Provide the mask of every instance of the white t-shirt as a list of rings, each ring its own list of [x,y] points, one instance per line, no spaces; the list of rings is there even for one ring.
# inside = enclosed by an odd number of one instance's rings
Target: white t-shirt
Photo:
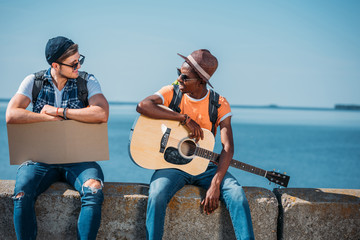
[[[24,95],[29,98],[32,103],[32,91],[34,83],[35,78],[35,74],[30,74],[23,80],[17,92],[18,93]],[[102,94],[101,88],[99,83],[96,78],[92,75],[89,74],[88,81],[87,80],[88,95],[88,99],[97,94]],[[50,82],[54,88],[55,94],[55,103],[54,107],[61,107],[62,95],[64,91],[64,88],[60,91],[54,84],[51,80]]]

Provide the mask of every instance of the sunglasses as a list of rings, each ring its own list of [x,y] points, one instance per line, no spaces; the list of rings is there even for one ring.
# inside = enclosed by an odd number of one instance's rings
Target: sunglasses
[[[191,80],[199,80],[196,78],[190,78],[186,75],[181,73],[181,71],[178,67],[177,69],[177,73],[178,75],[181,79],[181,80],[185,82]]]
[[[72,65],[64,64],[65,63],[55,62],[61,65],[67,66],[73,68],[71,69],[75,70],[77,69],[79,64],[82,65],[83,65],[85,58],[85,56],[81,55],[80,54],[80,59],[79,57],[78,62]]]

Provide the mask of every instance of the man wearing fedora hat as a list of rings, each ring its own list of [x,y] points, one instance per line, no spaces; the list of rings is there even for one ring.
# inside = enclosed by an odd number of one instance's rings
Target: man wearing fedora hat
[[[220,160],[218,166],[210,162],[207,169],[204,173],[194,176],[180,170],[174,169],[166,169],[156,170],[151,178],[147,210],[146,223],[147,239],[161,239],[163,235],[165,214],[167,205],[176,192],[181,189],[184,185],[196,185],[207,189],[206,196],[202,202],[203,210],[208,215],[218,208],[220,199],[224,202],[231,216],[235,234],[237,239],[254,239],[252,224],[249,206],[244,192],[242,188],[235,178],[227,171],[234,152],[233,137],[232,133],[231,120],[232,115],[230,105],[224,97],[220,96],[218,102],[219,106],[215,128],[212,132],[215,136],[217,126],[220,126],[221,141],[223,146],[220,156]],[[178,72],[177,84],[183,95],[179,106],[181,112],[171,111],[158,106],[161,105],[168,106],[171,104],[174,93],[174,86],[165,86],[153,95],[146,98],[139,103],[137,107],[137,111],[142,114],[151,118],[174,120],[178,121],[188,129],[189,136],[197,140],[204,138],[202,127],[209,130],[213,129],[209,114],[209,97],[210,91],[206,85],[212,86],[209,80],[216,70],[218,65],[217,59],[207,49],[201,49],[191,53],[188,57],[178,54],[185,60]]]
[[[90,123],[98,123],[107,122],[109,111],[108,103],[102,92],[99,84],[93,75],[78,71],[86,58],[78,53],[78,45],[68,38],[59,36],[48,40],[45,51],[46,59],[49,64],[50,68],[28,76],[22,82],[17,92],[9,102],[6,113],[6,123],[30,123],[48,121],[57,121],[69,119]],[[102,187],[104,179],[103,173],[99,165],[95,162],[87,162],[64,164],[47,164],[29,160],[18,168],[14,193],[14,221],[15,231],[18,239],[36,239],[37,233],[36,217],[34,207],[37,197],[56,181],[66,181],[80,193],[82,204],[77,226],[77,233],[78,239],[95,239],[100,225],[101,209],[103,198]],[[26,109],[32,101],[32,112]],[[86,85],[85,90],[81,87],[80,82]],[[84,93],[85,97],[79,97],[79,93]],[[34,89],[38,89],[38,93],[34,95]],[[80,74],[85,78],[80,78]]]

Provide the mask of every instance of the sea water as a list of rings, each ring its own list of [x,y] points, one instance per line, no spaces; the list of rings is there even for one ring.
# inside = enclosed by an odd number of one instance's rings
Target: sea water
[[[233,131],[235,148],[234,159],[265,170],[275,170],[291,176],[288,187],[305,188],[337,188],[360,189],[360,111],[323,110],[305,109],[253,108],[233,107],[232,127]],[[110,104],[110,114],[108,126],[110,161],[98,161],[104,172],[106,182],[122,182],[149,183],[153,170],[144,169],[136,165],[131,159],[128,152],[130,130],[137,116],[134,104]],[[0,107],[0,179],[15,179],[18,166],[10,166],[5,118],[6,102],[1,102]],[[273,184],[269,185],[266,178],[230,167],[229,170],[243,186],[253,186],[271,189],[278,186]],[[220,153],[221,149],[220,136],[217,136],[214,152]]]

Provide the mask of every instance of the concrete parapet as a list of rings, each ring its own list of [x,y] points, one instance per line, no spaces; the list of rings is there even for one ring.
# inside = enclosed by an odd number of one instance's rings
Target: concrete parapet
[[[342,189],[299,189],[293,188],[291,189],[277,189],[274,191],[278,198],[281,205],[280,209],[279,232],[279,239],[284,239],[288,240],[297,239],[322,239],[326,240],[349,239],[360,240],[360,190]]]
[[[209,216],[201,212],[200,203],[205,194],[205,190],[192,186],[184,186],[174,197],[169,204],[166,215],[164,239],[235,239],[229,214],[223,205]],[[105,183],[104,188],[105,199],[102,210],[102,221],[97,239],[145,239],[145,221],[148,190],[148,185],[144,184],[122,183]],[[35,207],[38,224],[38,239],[74,239],[76,235],[76,223],[80,208],[80,195],[66,184],[62,183],[55,183],[48,190],[39,196]],[[278,205],[275,195],[270,191],[262,188],[244,187],[250,206],[256,239],[276,239],[278,211]],[[15,180],[0,180],[0,233],[1,239],[16,239],[12,220],[13,208],[12,196]]]
[[[209,239],[214,240],[235,239],[234,233],[230,217],[223,203],[220,208],[210,215],[202,213],[200,205],[201,200],[205,197],[205,190],[197,187],[187,186],[176,194],[169,204],[167,211],[165,222],[165,226],[164,239]],[[275,195],[267,189],[251,187],[244,187],[245,192],[250,206],[254,231],[256,239],[276,239],[277,222],[278,214],[278,204]]]
[[[244,187],[245,192],[249,202],[256,239],[336,239],[360,239],[360,190],[324,189],[274,189],[275,194],[264,188]],[[235,239],[229,214],[223,205],[210,216],[203,214],[200,207],[201,200],[205,195],[205,190],[194,186],[186,186],[175,195],[169,204],[166,215],[164,239]],[[105,183],[104,190],[105,197],[102,214],[102,222],[97,239],[145,239],[145,222],[148,188],[148,184],[118,183]],[[38,223],[38,239],[74,239],[76,235],[76,224],[80,208],[80,195],[66,184],[62,183],[55,183],[47,191],[39,196],[35,207]],[[15,180],[0,180],[0,239],[16,239],[12,220],[13,208],[12,196]],[[278,202],[275,195],[281,204],[278,209]]]

